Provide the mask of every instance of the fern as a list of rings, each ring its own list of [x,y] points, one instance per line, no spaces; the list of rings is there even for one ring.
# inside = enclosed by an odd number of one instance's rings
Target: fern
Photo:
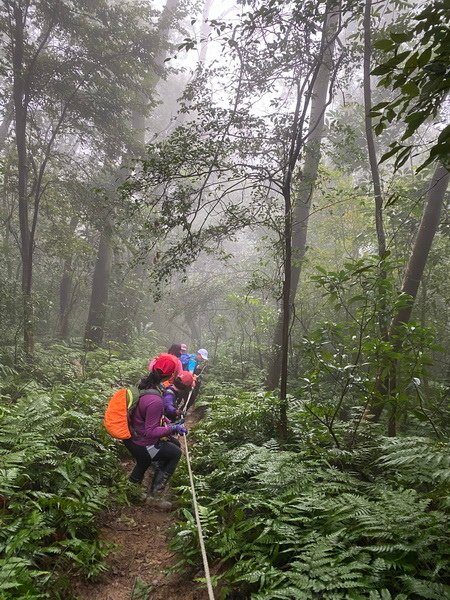
[[[221,589],[232,590],[241,597],[259,600],[277,598],[331,600],[417,600],[424,598],[446,597],[445,579],[449,576],[447,541],[448,531],[448,516],[443,498],[445,480],[440,472],[448,465],[444,445],[421,438],[390,440],[377,435],[377,427],[365,437],[366,446],[344,451],[332,449],[320,429],[305,440],[301,421],[296,424],[297,442],[283,451],[272,438],[273,430],[268,426],[278,403],[268,397],[263,408],[255,397],[250,410],[261,425],[258,435],[251,439],[239,418],[249,405],[249,394],[241,394],[231,398],[217,397],[207,400],[210,408],[206,418],[195,430],[194,467],[198,482],[197,489],[201,505],[208,508],[206,545],[210,557],[222,566],[219,576]],[[190,511],[189,518],[177,524],[172,546],[181,553],[178,569],[185,564],[194,565],[199,559]],[[185,485],[185,472],[181,468],[175,476],[181,486]],[[297,405],[295,414],[298,419],[302,418]]]

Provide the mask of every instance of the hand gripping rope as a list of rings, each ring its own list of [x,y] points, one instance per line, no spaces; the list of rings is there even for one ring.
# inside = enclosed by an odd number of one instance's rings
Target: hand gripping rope
[[[199,537],[200,548],[201,550],[204,568],[205,577],[207,585],[209,600],[214,600],[214,596],[206,551],[204,543],[202,528],[199,513],[191,466],[186,436],[183,436],[184,442],[184,447],[187,463],[190,482],[193,504]]]

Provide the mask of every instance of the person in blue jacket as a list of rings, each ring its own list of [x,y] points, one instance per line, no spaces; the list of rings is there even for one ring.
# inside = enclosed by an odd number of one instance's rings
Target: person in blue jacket
[[[188,371],[195,375],[197,374],[204,365],[203,363],[208,360],[208,353],[206,349],[200,348],[196,354],[189,354],[183,355],[184,363],[182,359],[183,370]]]
[[[188,405],[192,408],[199,393],[201,383],[201,375],[208,361],[208,353],[206,349],[202,348],[197,351],[197,354],[188,354],[183,365],[183,370],[193,374],[195,382]],[[185,392],[185,398],[187,401],[187,395]]]
[[[179,358],[182,364],[182,367],[184,371],[188,371],[187,367],[191,356],[188,352],[186,344],[180,344],[181,348],[181,353],[179,357]]]

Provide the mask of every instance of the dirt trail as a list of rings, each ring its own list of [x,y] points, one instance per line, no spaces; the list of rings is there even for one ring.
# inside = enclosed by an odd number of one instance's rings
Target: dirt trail
[[[207,600],[208,594],[203,587],[189,579],[175,574],[167,575],[165,571],[178,560],[168,547],[168,536],[169,530],[177,514],[173,512],[163,512],[144,505],[133,505],[128,507],[121,507],[104,515],[102,520],[101,539],[117,545],[117,549],[111,553],[107,560],[108,570],[97,583],[78,582],[74,591],[79,600]],[[125,461],[124,468],[129,473],[132,467],[132,461]],[[201,577],[204,572],[199,572],[194,576]]]

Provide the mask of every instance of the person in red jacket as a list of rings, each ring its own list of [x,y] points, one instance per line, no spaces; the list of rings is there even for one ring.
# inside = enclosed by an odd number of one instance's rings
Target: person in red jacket
[[[168,509],[172,506],[160,497],[169,479],[174,472],[181,457],[181,449],[176,444],[162,438],[175,434],[184,435],[188,432],[183,425],[174,423],[170,424],[163,416],[164,411],[163,390],[163,382],[171,378],[176,368],[176,364],[173,360],[174,356],[167,354],[160,354],[155,360],[148,375],[142,378],[138,385],[140,392],[140,398],[131,416],[130,428],[133,436],[123,442],[136,461],[136,464],[130,476],[130,482],[141,484],[145,473],[154,460],[157,464],[147,499],[150,504]]]

